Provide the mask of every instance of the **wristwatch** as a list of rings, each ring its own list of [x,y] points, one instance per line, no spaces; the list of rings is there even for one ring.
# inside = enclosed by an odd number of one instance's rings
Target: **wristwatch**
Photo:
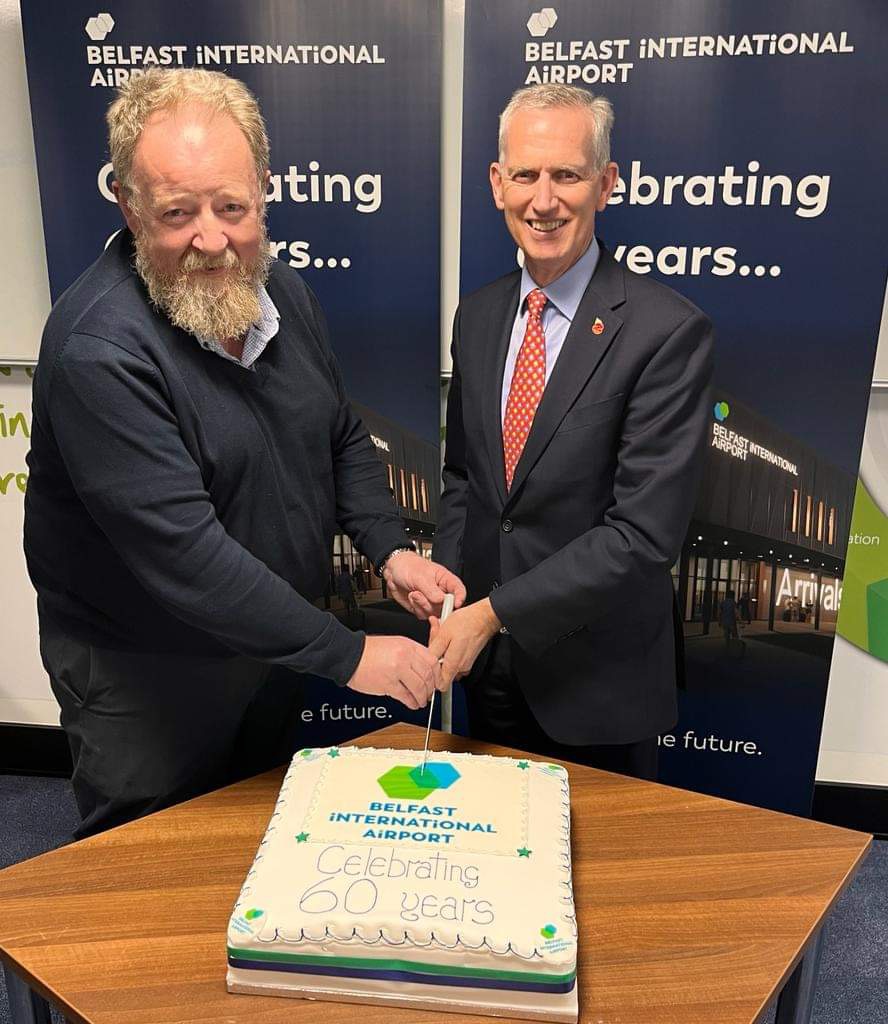
[[[377,577],[382,578],[384,569],[392,557],[402,552],[415,552],[417,550],[413,544],[408,546],[400,546],[395,548],[387,554],[377,566],[374,571]]]

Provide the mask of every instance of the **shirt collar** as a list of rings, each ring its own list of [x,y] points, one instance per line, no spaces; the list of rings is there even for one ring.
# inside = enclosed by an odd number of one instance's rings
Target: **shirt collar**
[[[260,307],[260,318],[253,326],[269,340],[277,333],[280,318],[280,314],[265,287],[261,285],[259,289],[258,296]]]
[[[245,341],[245,358],[248,344],[255,352],[248,361],[250,365],[269,341],[277,334],[279,328],[280,314],[264,285],[260,285],[257,295],[260,308],[260,316],[249,327]],[[203,348],[224,356],[236,362],[243,362],[228,355],[218,339],[197,335],[197,340]]]
[[[600,254],[600,246],[594,236],[589,246],[577,262],[558,278],[542,289],[550,303],[554,304],[567,319],[572,321],[588,285],[596,269]],[[520,304],[519,309],[523,309],[528,294],[538,286],[525,266],[522,270],[520,286]]]

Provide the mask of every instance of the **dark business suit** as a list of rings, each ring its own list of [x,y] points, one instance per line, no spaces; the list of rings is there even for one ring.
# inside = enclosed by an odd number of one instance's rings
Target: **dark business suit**
[[[462,300],[456,315],[453,342],[453,373],[448,404],[444,491],[433,557],[464,577],[470,602],[487,597],[510,635],[508,659],[530,712],[548,738],[565,745],[630,744],[656,735],[676,723],[676,668],[671,569],[679,553],[692,510],[705,443],[711,369],[711,324],[691,302],[650,278],[627,272],[602,248],[599,263],[577,311],[538,408],[510,490],[506,490],[502,449],[501,393],[505,360],[518,302],[520,273],[510,274]],[[488,669],[490,647],[477,659],[468,687]]]

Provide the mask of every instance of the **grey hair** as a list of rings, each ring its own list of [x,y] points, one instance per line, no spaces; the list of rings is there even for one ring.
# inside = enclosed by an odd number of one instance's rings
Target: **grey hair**
[[[591,118],[591,155],[594,171],[603,171],[610,159],[610,135],[614,120],[613,107],[609,100],[578,87],[554,83],[545,83],[521,88],[515,91],[500,116],[498,141],[499,161],[504,163],[506,136],[511,118],[518,111],[535,109],[570,108],[587,110]]]
[[[243,82],[219,72],[184,68],[152,68],[142,75],[131,78],[119,89],[117,97],[108,108],[106,119],[109,131],[109,149],[116,179],[128,194],[135,196],[132,167],[136,146],[149,118],[156,112],[171,110],[188,103],[200,104],[213,113],[222,113],[231,117],[245,136],[254,160],[261,194],[265,186],[265,174],[269,167],[270,151],[265,126],[256,98]]]

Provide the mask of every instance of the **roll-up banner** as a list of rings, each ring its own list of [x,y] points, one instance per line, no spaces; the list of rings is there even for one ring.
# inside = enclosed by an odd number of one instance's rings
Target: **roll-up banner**
[[[888,391],[883,384],[873,390],[870,401],[850,531],[841,611],[838,620],[817,771],[818,782],[879,788],[883,798],[888,790],[888,607]],[[871,826],[874,831],[884,829],[884,817]]]
[[[676,728],[660,738],[662,781],[799,814],[809,809],[851,518],[858,461],[885,284],[886,205],[879,186],[888,171],[888,140],[879,127],[888,74],[881,50],[886,11],[869,0],[769,3],[758,0],[664,4],[651,0],[560,0],[553,6],[470,0],[466,6],[461,261],[463,295],[515,268],[517,253],[491,200],[486,170],[496,155],[497,116],[516,87],[549,81],[576,85],[608,97],[616,108],[611,157],[620,164],[620,182],[595,229],[616,258],[631,270],[659,278],[701,307],[716,324],[716,358],[711,425],[700,497],[673,575],[684,624],[687,677]],[[732,591],[739,636],[718,625]],[[881,615],[881,589],[869,587],[867,614]]]
[[[225,72],[244,81],[259,98],[272,148],[267,223],[275,254],[302,273],[321,300],[349,395],[361,408],[404,519],[421,548],[429,546],[437,509],[439,421],[439,250],[441,35],[440,3],[405,0],[235,0],[221,4],[165,0],[92,3],[22,0],[22,15],[48,265],[53,301],[92,262],[122,222],[112,194],[104,114],[119,85],[150,67],[196,67]],[[339,741],[399,719],[423,721],[394,702],[363,697],[311,679],[303,685],[306,743]],[[416,620],[392,611],[367,563],[341,535],[331,555],[330,609],[373,632],[410,632]]]

